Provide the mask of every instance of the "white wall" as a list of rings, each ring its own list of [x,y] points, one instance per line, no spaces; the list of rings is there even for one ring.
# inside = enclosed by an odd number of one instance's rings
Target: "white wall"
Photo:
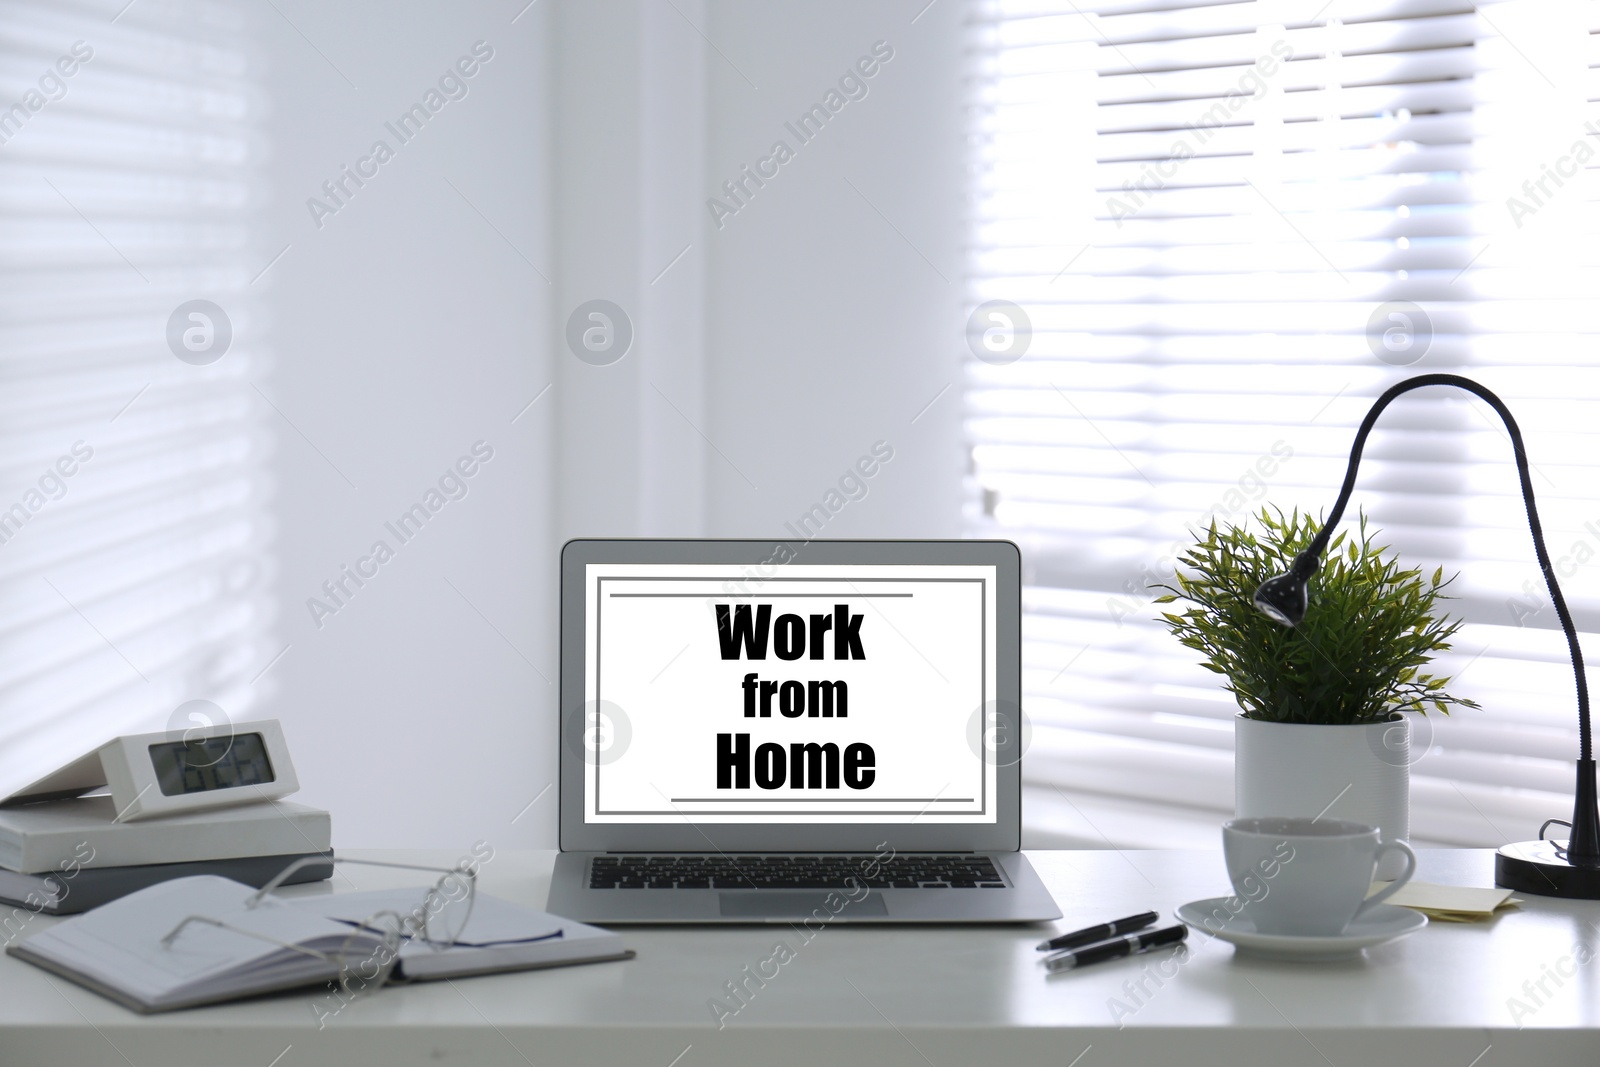
[[[921,4],[713,1],[706,3],[569,3],[558,7],[556,224],[561,262],[556,329],[582,301],[602,296],[624,308],[636,329],[634,350],[614,365],[593,368],[559,351],[562,400],[559,527],[563,534],[773,536],[820,501],[856,459],[884,439],[896,458],[827,523],[826,536],[957,536],[961,469],[956,373],[962,336],[960,278],[966,188],[959,5],[934,5],[913,23]],[[784,126],[823,98],[879,41],[892,55],[816,137],[804,144]],[[733,217],[715,218],[706,201],[731,202],[720,186],[771,152],[781,138],[795,154]]]
[[[850,464],[880,438],[892,444],[896,457],[871,481],[866,499],[845,505],[824,529],[825,536],[958,537],[961,458],[957,373],[962,341],[961,254],[966,203],[961,5],[840,0],[760,4],[715,0],[709,32],[723,55],[708,56],[710,125],[705,199],[784,139],[796,154],[718,230],[701,203],[708,257],[708,433],[733,463],[713,457],[708,468],[709,528],[718,535],[773,536],[824,496]],[[880,40],[894,53],[866,83],[867,96],[846,104],[807,145],[784,128],[825,95]]]
[[[555,161],[554,215],[558,262],[556,335],[559,436],[557,522],[564,539],[571,536],[693,536],[705,533],[704,445],[697,428],[705,426],[704,257],[696,209],[707,123],[703,40],[689,19],[705,20],[703,4],[692,0],[676,5],[632,1],[602,4],[568,2],[553,8],[553,28],[561,44],[554,55]],[[566,336],[567,321],[582,305],[598,298],[616,305],[634,333],[630,349],[615,361],[596,366],[577,357]]]
[[[272,25],[276,222],[290,250],[274,268],[274,400],[284,413],[278,462],[283,637],[292,647],[277,666],[275,706],[294,742],[306,800],[334,810],[337,844],[463,847],[479,836],[510,847],[554,845],[555,792],[526,807],[554,777],[557,555],[560,539],[578,534],[778,536],[879,439],[892,443],[896,457],[826,524],[826,536],[957,536],[962,465],[957,414],[964,131],[957,5],[896,3],[540,2],[510,25],[521,4],[280,3],[286,16]],[[452,102],[318,230],[304,204],[480,38],[496,50],[462,100]],[[316,627],[304,602],[367,550],[478,439],[493,443],[495,458],[339,611]],[[624,306],[637,332],[632,350],[610,367],[579,362],[563,339],[569,312],[597,296]],[[879,39],[895,54],[810,145],[798,146],[782,126],[816,101]],[[786,135],[797,155],[719,232],[704,204],[722,182]],[[548,384],[551,390],[513,425],[510,419]]]
[[[512,25],[518,5],[476,2],[398,5],[371,0],[334,5],[278,0],[284,16],[268,18],[278,243],[291,248],[270,272],[275,310],[273,399],[286,418],[277,425],[281,632],[290,649],[277,666],[273,712],[285,721],[304,788],[300,798],[333,810],[336,844],[465,847],[478,837],[506,846],[549,843],[554,793],[511,822],[553,777],[555,576],[551,521],[554,404],[550,396],[511,421],[551,379],[550,312],[548,13],[539,4]],[[493,459],[405,546],[385,528],[480,439],[494,448]],[[494,54],[467,83],[468,96],[450,102],[404,147],[385,128],[482,39]],[[388,141],[396,155],[318,229],[305,204],[345,164],[355,165],[377,138]],[[397,552],[337,613],[314,624],[305,602],[382,538]]]
[[[0,790],[7,796],[111,736],[165,729],[191,700],[214,701],[242,721],[256,713],[272,678],[256,678],[280,648],[274,628],[274,539],[268,501],[276,416],[255,390],[273,387],[264,311],[268,282],[250,284],[271,257],[262,218],[267,177],[265,100],[257,10],[194,0],[139,5],[124,16],[90,5],[19,0],[0,19],[0,354]],[[196,330],[199,299],[211,330]]]

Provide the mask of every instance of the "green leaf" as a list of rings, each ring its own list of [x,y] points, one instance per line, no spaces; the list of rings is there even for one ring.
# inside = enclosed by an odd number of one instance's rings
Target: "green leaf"
[[[1250,594],[1261,581],[1283,571],[1320,530],[1317,517],[1268,505],[1241,527],[1211,522],[1204,535],[1182,553],[1173,584],[1153,586],[1166,591],[1157,603],[1186,602],[1183,611],[1159,615],[1181,644],[1198,652],[1206,669],[1227,678],[1224,686],[1248,717],[1277,721],[1336,723],[1377,721],[1395,709],[1422,713],[1429,705],[1447,715],[1451,706],[1477,707],[1472,701],[1446,694],[1447,679],[1417,672],[1446,649],[1461,623],[1435,615],[1443,588],[1451,582],[1439,567],[1428,577],[1419,567],[1405,567],[1377,538],[1363,512],[1354,527],[1335,531],[1323,565],[1309,580],[1310,611],[1300,626],[1285,630],[1254,609]]]

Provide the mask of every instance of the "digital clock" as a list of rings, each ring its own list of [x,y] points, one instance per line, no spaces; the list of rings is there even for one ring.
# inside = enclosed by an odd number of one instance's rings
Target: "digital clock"
[[[298,791],[298,782],[278,720],[258,721],[118,737],[3,800],[7,804],[76,796],[109,787],[119,821],[133,821],[157,816],[276,799]]]
[[[253,732],[209,738],[151,744],[148,749],[162,795],[172,796],[271,783],[275,780],[271,761],[261,734]]]

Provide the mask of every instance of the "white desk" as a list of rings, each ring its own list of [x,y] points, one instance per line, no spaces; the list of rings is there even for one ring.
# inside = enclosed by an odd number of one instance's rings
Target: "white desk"
[[[635,960],[384,990],[344,1008],[319,1031],[311,993],[144,1018],[10,957],[0,957],[0,1064],[131,1067],[469,1064],[473,1067],[578,1064],[696,1067],[712,1064],[856,1064],[955,1067],[968,1064],[1307,1065],[1403,1064],[1407,1067],[1600,1064],[1600,959],[1576,966],[1575,942],[1600,948],[1600,905],[1534,898],[1489,926],[1434,924],[1407,940],[1370,950],[1365,961],[1304,966],[1236,958],[1231,946],[1197,937],[1175,977],[1138,995],[1127,989],[1165,956],[1153,954],[1045,979],[1034,946],[1050,928],[825,928],[807,944],[792,927],[634,928]],[[1219,852],[1041,852],[1031,856],[1065,913],[1063,930],[1151,907],[1168,915],[1180,902],[1227,892]],[[553,853],[500,853],[482,869],[481,890],[542,907]],[[720,1032],[707,1004],[781,940],[795,955]],[[1492,885],[1491,852],[1423,851],[1420,878],[1438,882]],[[1517,1027],[1507,1005],[1546,969],[1573,972]],[[407,873],[349,867],[361,889],[413,883]],[[369,857],[449,864],[459,857],[440,853],[362,853]],[[1136,1009],[1119,1030],[1113,1019],[1111,997]]]

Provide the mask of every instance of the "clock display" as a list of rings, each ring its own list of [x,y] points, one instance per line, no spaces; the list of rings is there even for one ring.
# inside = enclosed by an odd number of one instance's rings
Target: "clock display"
[[[149,745],[149,752],[161,792],[166,796],[184,795],[274,782],[275,778],[261,733],[246,733],[188,741],[168,742]]]

